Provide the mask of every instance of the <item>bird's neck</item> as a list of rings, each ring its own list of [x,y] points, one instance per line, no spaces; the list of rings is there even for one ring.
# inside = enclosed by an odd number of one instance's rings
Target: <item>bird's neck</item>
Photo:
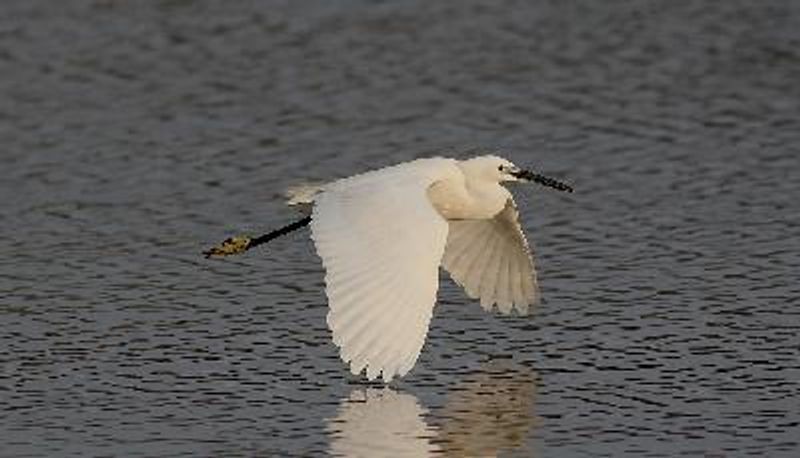
[[[506,188],[495,182],[479,182],[467,185],[467,189],[472,201],[472,208],[475,213],[474,219],[485,219],[492,218],[504,208],[510,195]]]
[[[497,183],[487,182],[475,182],[468,184],[462,181],[448,181],[440,181],[429,188],[428,192],[429,198],[436,209],[445,219],[459,220],[470,219],[485,219],[492,218],[503,209],[510,195],[506,189]]]

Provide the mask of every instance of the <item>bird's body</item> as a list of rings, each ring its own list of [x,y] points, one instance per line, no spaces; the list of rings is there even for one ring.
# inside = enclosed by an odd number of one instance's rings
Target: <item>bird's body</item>
[[[310,223],[314,242],[325,269],[326,290],[330,308],[327,321],[342,358],[356,375],[365,370],[369,380],[381,376],[385,382],[407,373],[415,364],[425,340],[436,299],[439,267],[446,269],[457,283],[463,286],[470,297],[478,298],[485,309],[490,310],[496,305],[501,312],[527,314],[530,307],[540,301],[534,266],[528,244],[519,224],[513,197],[501,183],[505,181],[537,181],[566,190],[571,190],[568,186],[520,169],[498,156],[482,156],[462,161],[444,158],[420,159],[342,179],[320,187],[317,193],[306,193],[306,199],[314,201]]]

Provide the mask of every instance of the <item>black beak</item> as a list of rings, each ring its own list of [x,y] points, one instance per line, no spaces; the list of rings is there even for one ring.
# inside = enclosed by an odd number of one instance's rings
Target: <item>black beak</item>
[[[573,193],[573,188],[569,185],[560,181],[539,174],[528,170],[518,170],[520,171],[511,172],[512,175],[521,180],[535,182],[544,186],[550,187],[560,191]]]

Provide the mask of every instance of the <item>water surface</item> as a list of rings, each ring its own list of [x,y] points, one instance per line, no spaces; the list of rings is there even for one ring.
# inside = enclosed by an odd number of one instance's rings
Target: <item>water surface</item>
[[[359,456],[491,455],[508,456],[798,456],[800,425],[800,289],[798,282],[800,99],[800,6],[796,1],[422,2],[71,1],[14,1],[0,3],[0,197],[0,456]],[[329,338],[320,264],[305,231],[293,234],[260,251],[226,261],[206,261],[198,252],[225,236],[277,227],[295,218],[279,197],[286,187],[299,181],[326,180],[430,154],[464,156],[463,147],[497,147],[513,160],[575,183],[578,192],[570,196],[534,187],[515,187],[523,224],[534,246],[544,302],[530,318],[486,314],[444,275],[427,344],[413,372],[387,391],[347,374]]]

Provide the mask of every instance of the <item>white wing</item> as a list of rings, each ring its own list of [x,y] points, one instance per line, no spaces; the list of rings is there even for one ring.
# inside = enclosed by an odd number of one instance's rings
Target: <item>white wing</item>
[[[430,185],[454,169],[454,162],[442,158],[416,161],[341,180],[330,185],[316,198],[311,225],[313,238],[326,271],[325,279],[330,308],[327,320],[343,360],[350,363],[351,372],[358,374],[366,367],[369,380],[381,375],[387,383],[396,375],[404,375],[414,365],[423,345],[431,317],[438,287],[438,269],[447,239],[448,224],[431,205],[426,192]]]
[[[529,247],[518,221],[518,212],[513,199],[509,198],[505,208],[492,219],[486,220],[453,220],[449,222],[450,230],[442,263],[455,282],[464,287],[468,295],[473,298],[479,298],[483,309],[491,310],[495,303],[502,313],[509,313],[513,307],[522,315],[528,314],[530,305],[535,305],[540,300],[535,270]]]

